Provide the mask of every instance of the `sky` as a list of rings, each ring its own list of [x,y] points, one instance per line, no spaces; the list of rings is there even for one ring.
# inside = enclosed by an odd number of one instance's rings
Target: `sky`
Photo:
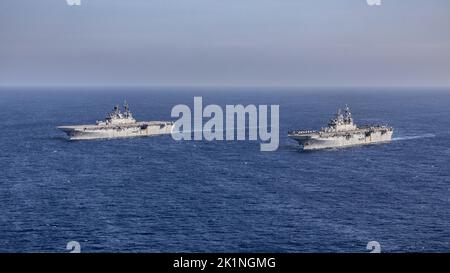
[[[363,86],[450,86],[450,0],[382,0],[381,6],[369,6],[365,0],[81,0],[81,6],[68,6],[65,0],[0,0],[0,86],[92,86],[96,85],[129,86]]]

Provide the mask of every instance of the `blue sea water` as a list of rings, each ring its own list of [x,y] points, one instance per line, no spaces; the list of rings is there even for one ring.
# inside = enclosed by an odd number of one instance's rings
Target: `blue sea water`
[[[79,241],[82,252],[368,252],[365,247],[369,241],[379,241],[382,252],[450,252],[450,92],[431,90],[347,90],[216,89],[159,89],[115,88],[111,90],[96,88],[54,89],[4,89],[0,91],[0,252],[66,252],[67,241]],[[258,141],[174,141],[170,136],[92,141],[67,141],[55,127],[61,125],[93,123],[110,111],[112,106],[127,99],[138,120],[169,120],[171,108],[177,104],[193,105],[193,96],[203,96],[203,104],[280,104],[280,148],[274,152],[261,152]],[[388,123],[395,127],[394,141],[386,144],[302,153],[296,143],[286,137],[287,130],[302,128],[317,129],[326,124],[336,109],[347,103],[351,106],[357,123]]]

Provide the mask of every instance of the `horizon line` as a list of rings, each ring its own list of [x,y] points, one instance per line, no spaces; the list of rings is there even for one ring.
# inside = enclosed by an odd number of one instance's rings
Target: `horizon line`
[[[180,84],[168,85],[163,84],[161,85],[137,84],[70,84],[66,85],[60,84],[0,84],[0,89],[9,88],[34,88],[38,89],[45,88],[61,88],[65,89],[78,88],[134,88],[138,89],[147,88],[149,89],[160,88],[172,89],[195,88],[205,89],[203,88],[221,89],[225,88],[240,89],[260,88],[267,89],[277,88],[288,89],[420,89],[424,88],[439,89],[450,89],[450,85],[375,85],[237,85],[203,84],[190,84],[178,85]]]

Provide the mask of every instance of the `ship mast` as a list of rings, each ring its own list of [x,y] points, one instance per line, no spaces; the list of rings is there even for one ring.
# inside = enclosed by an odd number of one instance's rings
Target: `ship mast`
[[[132,116],[131,112],[130,111],[129,106],[126,100],[124,100],[124,102],[123,106],[125,111],[124,113],[127,118]]]

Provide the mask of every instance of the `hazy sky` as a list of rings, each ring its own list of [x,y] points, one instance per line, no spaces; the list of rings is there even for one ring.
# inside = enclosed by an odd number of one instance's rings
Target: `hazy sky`
[[[450,0],[384,0],[381,6],[371,7],[363,0],[81,0],[81,7],[68,6],[65,0],[0,0],[0,85],[163,85],[308,86],[450,86]]]

